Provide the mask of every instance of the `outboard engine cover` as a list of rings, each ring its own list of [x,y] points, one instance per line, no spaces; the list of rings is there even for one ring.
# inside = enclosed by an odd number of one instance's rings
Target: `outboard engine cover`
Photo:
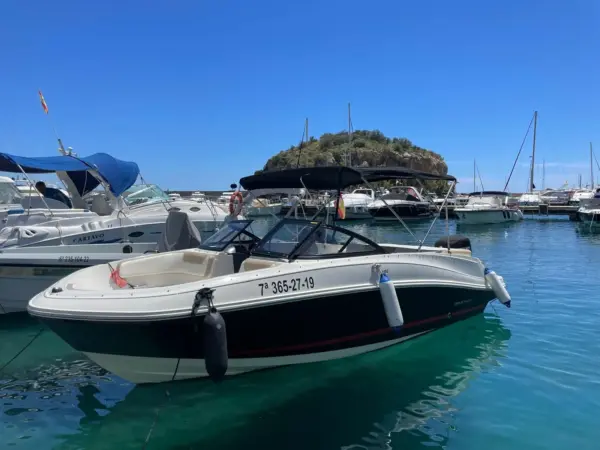
[[[187,213],[173,209],[171,209],[166,220],[164,231],[159,242],[158,248],[159,252],[163,252],[188,249],[198,247],[201,242],[201,237],[197,229],[190,219]]]
[[[435,242],[434,247],[450,248],[455,249],[466,249],[471,250],[471,245],[469,237],[458,235],[451,235],[449,236],[445,236],[439,239]]]

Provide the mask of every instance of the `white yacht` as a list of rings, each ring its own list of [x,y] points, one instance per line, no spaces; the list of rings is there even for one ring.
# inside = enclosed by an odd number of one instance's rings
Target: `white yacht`
[[[97,215],[91,212],[87,207],[79,208],[71,208],[63,202],[50,198],[45,198],[32,186],[19,186],[11,178],[5,177],[0,177],[0,228],[14,224],[26,222],[27,223],[37,223],[44,222],[52,218],[80,217],[85,216],[92,217]]]
[[[206,195],[203,193],[198,191],[194,191],[191,195],[189,199],[193,201],[199,202],[201,203],[205,201],[206,201]]]
[[[245,205],[245,216],[250,217],[254,217],[271,216],[280,214],[282,209],[282,205],[281,201],[272,201],[264,196],[259,198],[253,198],[250,203]]]
[[[574,205],[580,205],[582,200],[590,199],[594,197],[594,191],[591,189],[575,189],[577,190],[573,191],[570,199],[569,204]]]
[[[118,160],[106,154],[96,154],[83,158],[68,156],[29,158],[0,154],[0,170],[40,172],[55,172],[65,182],[74,205],[85,203],[81,196],[101,185],[105,188],[106,196],[97,195],[92,198],[91,214],[66,218],[56,217],[52,211],[8,216],[6,225],[0,232],[0,248],[35,245],[40,246],[69,245],[87,243],[106,243],[126,241],[135,242],[156,242],[162,231],[169,210],[186,212],[200,233],[202,239],[209,236],[231,216],[227,212],[208,201],[202,204],[188,200],[172,200],[156,185],[133,185],[139,173],[137,164]]]
[[[520,196],[518,200],[518,206],[538,206],[544,203],[539,193],[537,192],[528,192],[530,193],[525,193]]]
[[[395,186],[390,188],[389,192],[383,195],[368,205],[369,212],[376,221],[396,221],[398,216],[404,220],[417,220],[430,219],[433,215],[430,202],[425,199],[415,187],[409,186]]]
[[[23,209],[21,202],[22,195],[16,187],[14,181],[8,177],[0,176],[0,220],[3,220],[9,213],[9,211],[19,210]]]
[[[369,209],[369,205],[375,201],[375,191],[372,189],[360,188],[352,191],[352,193],[346,193],[342,194],[341,199],[343,202],[345,213],[345,220],[355,220],[372,219],[373,217]],[[328,202],[328,208],[332,215],[336,207],[336,200]]]
[[[458,222],[464,224],[490,224],[519,221],[523,219],[523,212],[517,208],[509,207],[507,203],[509,197],[508,193],[500,191],[482,191],[480,192],[474,192],[469,195],[469,199],[466,205],[462,207],[458,207],[454,209]]]
[[[90,244],[31,246],[6,248],[0,249],[0,314],[4,314],[25,311],[29,300],[35,295],[69,274],[78,270],[100,264],[110,264],[123,259],[161,252],[178,250],[196,247],[201,243],[200,235],[185,213],[172,210],[163,225],[163,231],[157,242],[124,242]]]
[[[600,230],[600,188],[598,188],[593,198],[579,200],[581,205],[577,212],[577,214],[583,226],[590,231],[596,231]]]

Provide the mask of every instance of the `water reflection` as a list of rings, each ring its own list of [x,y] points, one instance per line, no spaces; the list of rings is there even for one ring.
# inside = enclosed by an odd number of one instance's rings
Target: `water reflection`
[[[510,333],[497,318],[479,316],[431,334],[413,342],[358,357],[318,364],[278,369],[232,378],[218,385],[202,380],[136,387],[120,402],[110,409],[110,415],[100,418],[95,413],[103,408],[94,401],[100,400],[98,391],[92,394],[95,399],[85,403],[90,420],[79,420],[80,433],[68,437],[59,449],[79,448],[110,449],[141,448],[153,423],[156,422],[147,449],[202,448],[239,449],[249,445],[280,449],[357,448],[418,448],[424,443],[444,443],[451,436],[454,408],[451,400],[465,389],[469,380],[478,372],[490,370],[503,354]],[[97,386],[100,391],[107,387]]]
[[[62,434],[76,433],[80,426],[96,421],[109,412],[110,407],[123,398],[134,386],[119,379],[113,380],[110,374],[90,361],[79,359],[69,359],[40,364],[36,367],[11,372],[8,378],[6,374],[0,382],[0,401],[2,405],[2,431],[0,435],[0,446],[17,445],[21,448],[48,448],[52,445],[57,445]]]

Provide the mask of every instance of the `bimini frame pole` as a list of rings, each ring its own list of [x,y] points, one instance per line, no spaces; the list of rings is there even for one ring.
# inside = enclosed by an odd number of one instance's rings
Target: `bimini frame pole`
[[[54,217],[54,215],[51,209],[45,200],[44,196],[35,188],[35,186],[32,181],[22,167],[17,163],[13,161],[15,164],[19,169],[27,180],[31,188],[35,189],[35,192],[40,198],[50,213],[51,216]],[[29,214],[31,207],[31,201],[29,201],[29,205],[28,212]]]
[[[448,214],[447,201],[450,194],[456,185],[456,181],[452,181],[449,189],[445,197],[441,208],[445,207],[446,215],[446,224],[447,234],[449,234],[448,229],[449,229],[448,220]],[[430,226],[425,236],[419,245],[417,251],[419,251],[423,245],[423,244],[430,233],[435,223],[439,217],[439,214],[437,214]],[[448,241],[448,247],[449,245],[449,239]]]
[[[402,219],[390,206],[385,200],[382,196],[380,199],[385,205],[400,222],[413,238],[418,242],[420,242],[413,232],[410,229]],[[374,191],[375,191],[374,187],[363,177],[361,177],[363,181],[368,187]]]
[[[44,197],[35,187],[32,181],[22,167],[17,163],[13,161],[22,173],[29,183],[30,187],[33,187],[38,196],[39,196],[53,218],[54,218],[54,214],[53,214],[52,210],[47,203]],[[59,234],[59,238],[62,246],[64,244],[63,241],[62,231],[60,225],[60,220],[56,224],[57,229]],[[29,204],[28,214],[30,213],[31,205],[31,200]]]

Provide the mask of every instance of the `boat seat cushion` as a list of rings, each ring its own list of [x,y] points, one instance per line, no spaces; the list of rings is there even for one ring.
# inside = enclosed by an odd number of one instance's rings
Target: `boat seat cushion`
[[[279,264],[279,262],[256,258],[247,258],[241,265],[239,272],[246,272],[250,271],[255,270],[265,269]]]
[[[142,287],[150,287],[169,286],[197,281],[213,277],[215,269],[215,261],[219,255],[211,255],[195,250],[186,250],[153,255],[137,259],[121,261],[118,265],[119,275],[133,286]]]

